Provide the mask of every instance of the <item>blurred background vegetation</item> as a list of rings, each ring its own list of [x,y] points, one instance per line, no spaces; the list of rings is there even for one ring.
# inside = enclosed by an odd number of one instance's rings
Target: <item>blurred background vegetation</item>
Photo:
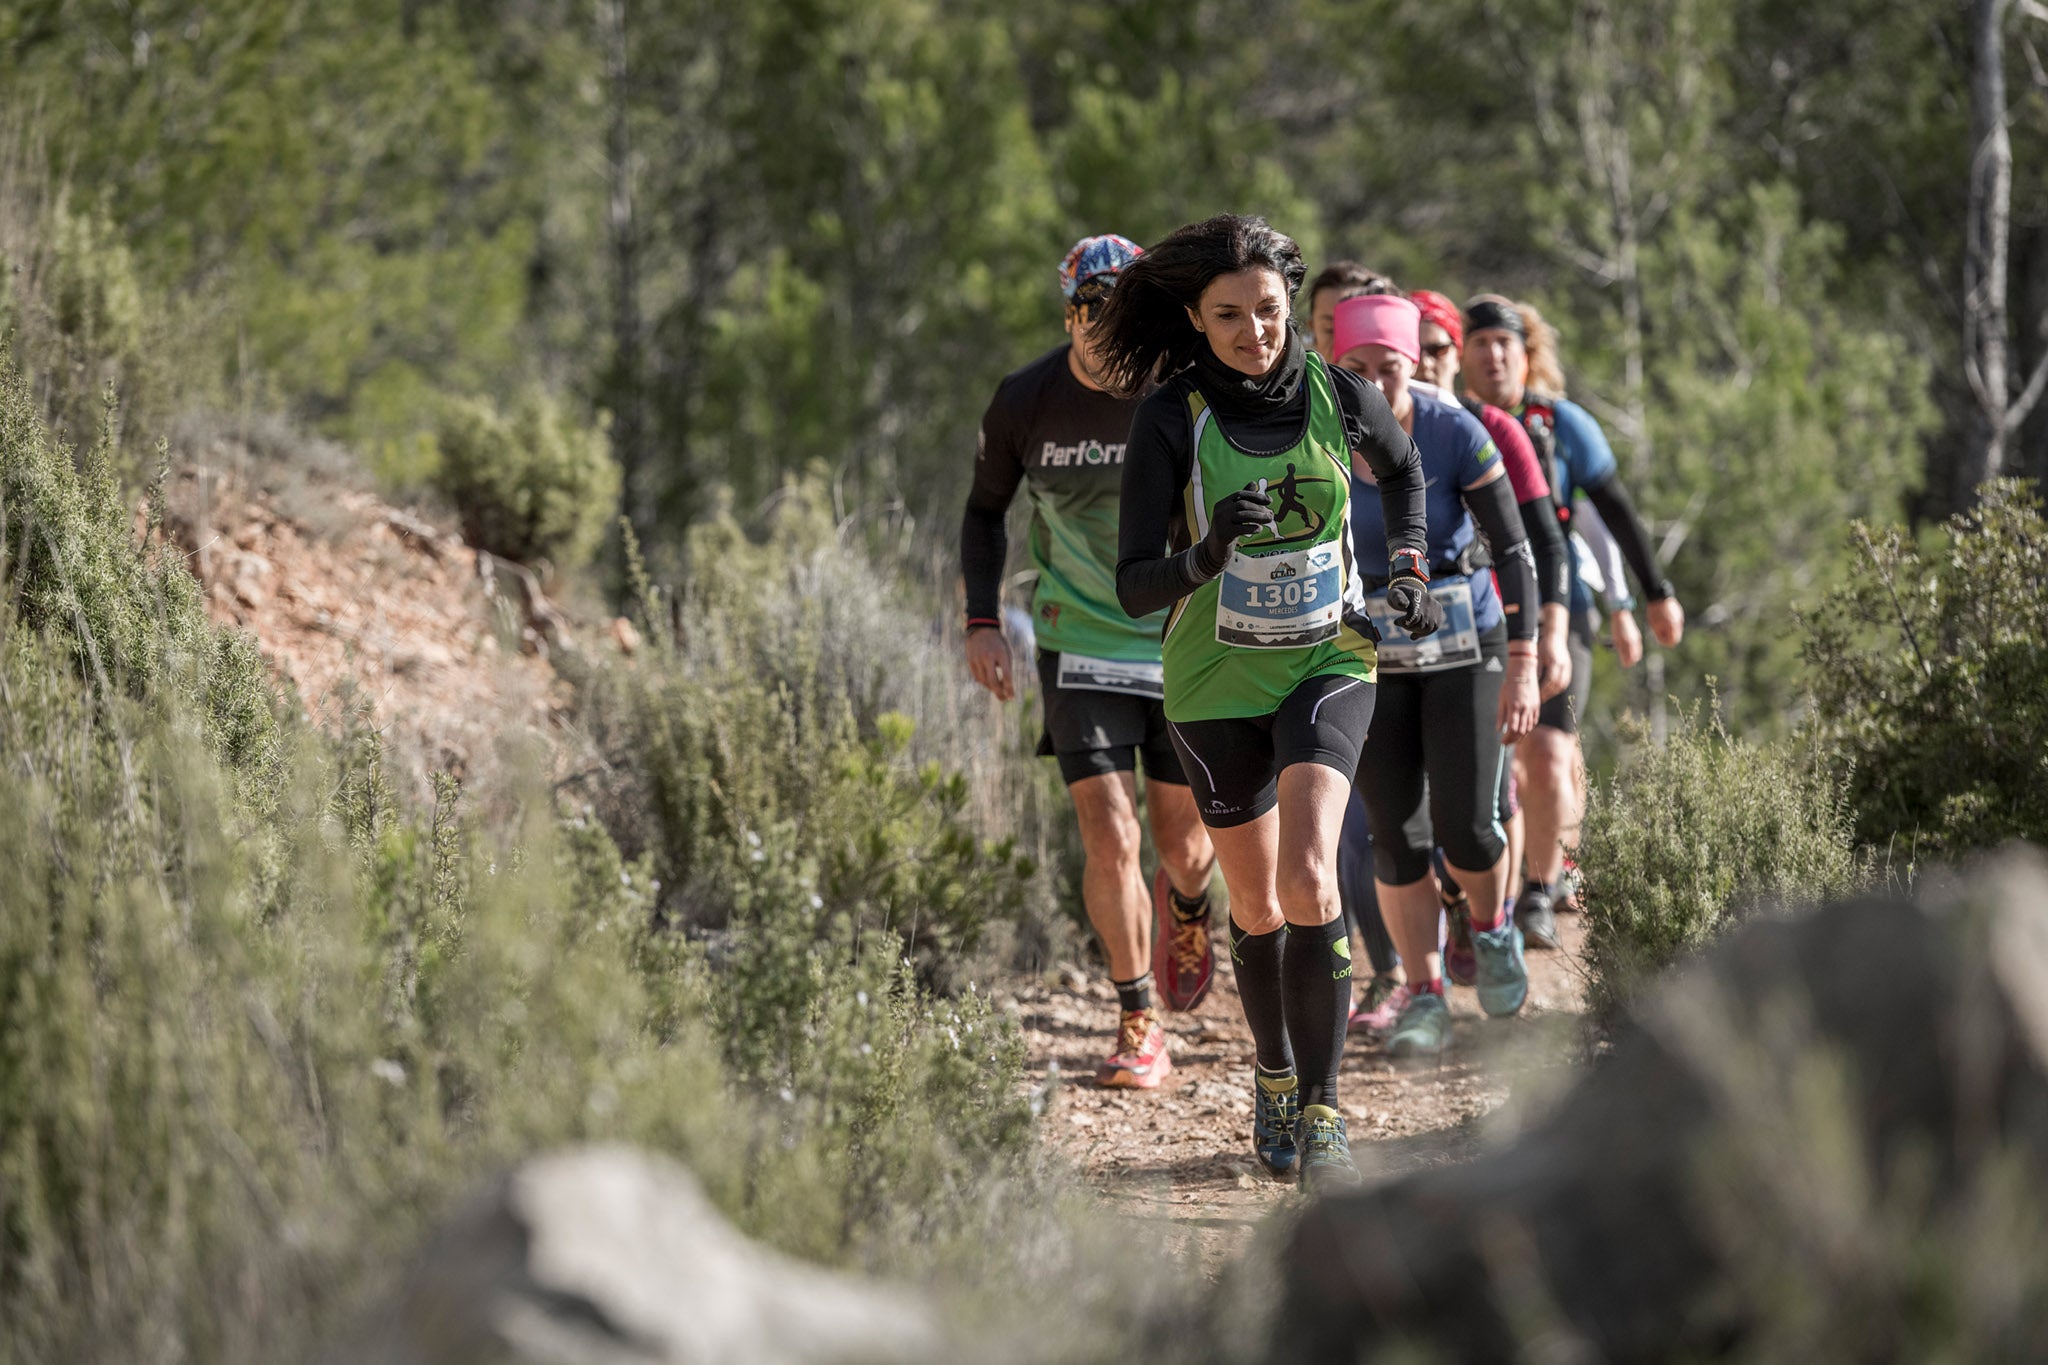
[[[1853,516],[1926,524],[1969,505],[1974,402],[1965,379],[1963,277],[1972,142],[1970,11],[1855,0],[1797,20],[1761,0],[1236,2],[991,5],[977,0],[635,5],[625,0],[340,0],[329,5],[23,0],[0,17],[10,199],[52,225],[28,252],[18,224],[5,250],[53,315],[11,325],[66,341],[33,361],[77,371],[86,351],[109,372],[60,381],[72,430],[89,437],[99,378],[118,376],[145,445],[152,405],[169,389],[233,407],[285,412],[355,446],[393,487],[431,487],[446,458],[451,401],[607,422],[629,516],[659,580],[672,577],[715,488],[750,509],[790,474],[822,461],[846,510],[890,505],[945,543],[965,486],[975,422],[997,378],[1058,338],[1052,263],[1078,234],[1114,229],[1144,240],[1218,209],[1261,211],[1302,240],[1313,264],[1341,254],[1457,297],[1487,287],[1535,300],[1563,327],[1569,387],[1602,418],[1667,550],[1695,626],[1683,648],[1605,689],[1644,710],[1718,680],[1720,704],[1741,727],[1778,726],[1799,707],[1790,607],[1837,582],[1848,560],[1836,532]],[[2024,378],[2048,345],[2048,182],[2022,174],[2011,188],[2012,373]],[[2030,165],[2048,134],[2037,21],[2013,10],[2006,50],[2015,158]],[[2022,424],[2009,473],[2048,473],[2048,405]]]
[[[18,817],[0,827],[0,1359],[275,1359],[342,1323],[445,1201],[502,1161],[566,1139],[619,1136],[682,1154],[748,1231],[818,1258],[1030,1292],[1088,1280],[1051,1225],[1013,1033],[975,988],[993,972],[1072,951],[1071,833],[1059,787],[960,677],[951,549],[979,415],[998,378],[1059,339],[1054,266],[1075,236],[1112,229],[1144,240],[1221,209],[1263,212],[1321,261],[1355,256],[1409,285],[1527,297],[1561,326],[1570,391],[1604,421],[1692,616],[1685,643],[1627,677],[1601,662],[1599,764],[1584,853],[1598,999],[1619,1008],[1657,968],[1759,907],[1892,877],[2048,823],[2048,538],[2031,491],[2048,469],[2048,405],[2018,425],[2006,483],[1979,490],[1964,273],[1972,157],[1970,9],[1857,0],[1797,12],[1756,0],[1324,0],[1072,3],[542,0],[16,0],[0,13],[0,582],[0,744]],[[344,446],[390,496],[439,503],[477,542],[629,611],[650,639],[641,663],[562,659],[587,769],[557,778],[538,754],[508,756],[506,789],[402,800],[369,716],[326,734],[276,693],[249,638],[208,624],[194,580],[153,531],[179,433],[225,420],[286,462]],[[2028,376],[2048,346],[2048,179],[2021,173],[2010,191],[2012,371]],[[2009,129],[2016,163],[2037,167],[2048,127],[2039,20],[2008,9]]]

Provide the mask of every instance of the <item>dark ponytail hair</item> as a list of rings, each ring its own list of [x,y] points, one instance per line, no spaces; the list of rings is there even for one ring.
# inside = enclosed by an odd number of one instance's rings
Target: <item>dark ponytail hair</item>
[[[1179,228],[1122,269],[1115,287],[1097,313],[1091,335],[1105,384],[1111,391],[1127,396],[1136,392],[1155,376],[1170,373],[1190,363],[1205,339],[1192,325],[1186,310],[1195,308],[1203,291],[1217,276],[1262,267],[1282,275],[1291,300],[1307,275],[1299,246],[1260,217],[1224,214]]]

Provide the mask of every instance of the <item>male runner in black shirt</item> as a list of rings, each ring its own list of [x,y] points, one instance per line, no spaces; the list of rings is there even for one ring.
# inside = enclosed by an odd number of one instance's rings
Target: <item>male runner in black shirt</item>
[[[1169,1009],[1191,1009],[1207,991],[1214,971],[1206,899],[1214,857],[1165,726],[1160,668],[1161,615],[1134,622],[1118,605],[1115,583],[1122,461],[1136,399],[1117,399],[1099,385],[1089,340],[1092,311],[1140,248],[1113,234],[1082,239],[1059,268],[1069,341],[1004,379],[983,418],[974,483],[963,521],[961,555],[967,594],[966,660],[975,679],[1002,702],[1017,695],[999,614],[1008,507],[1022,484],[1032,505],[1028,552],[1038,576],[1033,605],[1044,716],[1040,753],[1055,757],[1076,807],[1086,858],[1082,890],[1088,915],[1104,946],[1121,1009],[1117,1040],[1097,1075],[1104,1085],[1153,1088],[1172,1068],[1151,996],[1154,980]],[[1141,871],[1135,771],[1142,761],[1153,840],[1163,862],[1149,894]]]

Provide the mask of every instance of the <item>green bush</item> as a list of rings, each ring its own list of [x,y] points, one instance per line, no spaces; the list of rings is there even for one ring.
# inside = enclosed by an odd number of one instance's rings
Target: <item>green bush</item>
[[[211,629],[197,585],[179,555],[158,544],[149,555],[136,552],[133,511],[116,482],[111,411],[80,470],[69,448],[53,441],[27,382],[6,352],[0,352],[0,560],[17,624],[31,632],[53,632],[80,674],[105,702],[117,694],[137,699],[171,693],[184,701],[248,796],[259,804],[275,778],[276,732],[267,676],[251,640]]]
[[[1854,530],[1862,564],[1854,582],[1830,595],[1808,622],[1806,654],[1817,730],[1844,773],[1857,836],[1863,843],[1908,865],[1930,858],[1949,858],[2013,838],[2048,840],[2048,524],[2029,485],[2009,480],[1984,486],[1980,507],[1951,521],[1937,549],[1922,552],[1896,531]]]
[[[845,541],[834,524],[822,479],[790,484],[754,539],[728,514],[693,532],[689,584],[673,603],[648,593],[649,653],[639,661],[598,663],[579,675],[577,718],[595,755],[582,788],[625,849],[650,855],[665,886],[663,912],[694,932],[721,931],[752,866],[730,864],[728,850],[786,827],[816,877],[826,916],[850,916],[851,932],[894,934],[912,953],[925,981],[950,989],[996,955],[1038,957],[1065,940],[1052,880],[1042,872],[1070,815],[1045,789],[1018,739],[973,692],[954,650],[910,585]]]
[[[1593,788],[1582,832],[1579,859],[1583,871],[1593,1005],[1604,1014],[1625,1005],[1648,978],[1761,907],[1843,894],[1861,880],[1838,783],[1811,745],[1791,738],[1758,746],[1730,736],[1717,722],[1702,723],[1696,711],[1678,719],[1664,745],[1651,745],[1638,735],[1609,781]]]
[[[0,337],[5,337],[41,412],[67,441],[88,446],[102,425],[104,393],[112,386],[122,393],[133,433],[121,446],[123,465],[139,466],[180,394],[206,391],[210,376],[203,370],[175,369],[169,357],[190,354],[169,344],[174,328],[167,323],[166,300],[147,289],[120,229],[102,206],[78,208],[69,189],[56,179],[34,142],[0,119]]]
[[[621,478],[603,425],[581,425],[550,396],[537,389],[526,394],[508,414],[482,398],[449,401],[436,428],[440,462],[432,476],[436,487],[456,507],[470,543],[522,563],[544,558],[563,568],[587,564],[617,509]]]

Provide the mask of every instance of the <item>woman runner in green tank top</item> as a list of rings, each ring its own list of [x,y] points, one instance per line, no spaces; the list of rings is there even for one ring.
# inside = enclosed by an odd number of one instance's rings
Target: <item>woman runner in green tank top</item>
[[[1237,541],[1223,573],[1197,587],[1172,607],[1164,637],[1167,716],[1177,722],[1268,715],[1306,679],[1325,674],[1375,680],[1375,642],[1361,631],[1365,605],[1348,538],[1350,474],[1348,446],[1331,379],[1318,356],[1305,357],[1308,425],[1299,444],[1278,454],[1249,455],[1232,444],[1198,386],[1186,392],[1195,457],[1180,509],[1196,540],[1209,534],[1211,496],[1261,485],[1272,506],[1273,524]]]
[[[1256,1046],[1253,1141],[1259,1159],[1278,1175],[1298,1169],[1309,1187],[1356,1181],[1335,1089],[1350,1002],[1350,961],[1336,896],[1335,857],[1341,818],[1371,714],[1376,652],[1348,532],[1351,463],[1359,460],[1376,478],[1393,549],[1388,594],[1406,630],[1425,636],[1442,621],[1427,588],[1422,474],[1416,450],[1375,388],[1310,356],[1290,306],[1305,274],[1297,245],[1258,218],[1225,215],[1179,229],[1124,270],[1096,325],[1106,383],[1126,393],[1162,379],[1138,407],[1126,453],[1119,528],[1118,599],[1134,619],[1170,607],[1163,648],[1166,717],[1231,893],[1231,946],[1241,998]]]

